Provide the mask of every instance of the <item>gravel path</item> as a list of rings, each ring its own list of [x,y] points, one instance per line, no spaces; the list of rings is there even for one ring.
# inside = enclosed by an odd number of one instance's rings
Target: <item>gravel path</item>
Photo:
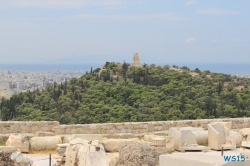
[[[25,154],[25,156],[26,156],[30,159],[34,161],[33,165],[34,164],[38,166],[49,166],[49,155],[39,154]],[[51,166],[55,166],[53,165],[56,164],[56,161],[53,157],[53,153],[52,155],[52,159]]]

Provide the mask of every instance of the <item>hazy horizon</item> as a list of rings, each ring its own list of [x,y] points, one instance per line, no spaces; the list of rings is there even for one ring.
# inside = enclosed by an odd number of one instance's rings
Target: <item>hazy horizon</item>
[[[104,65],[106,61],[102,63],[43,63],[38,64],[31,63],[27,64],[4,64],[0,63],[0,71],[1,69],[8,70],[27,70],[31,71],[46,70],[90,70],[92,66],[92,69],[95,69]],[[250,64],[249,62],[243,63],[195,63],[188,63],[172,62],[169,62],[165,63],[147,63],[148,65],[152,64],[161,65],[159,66],[167,65],[171,66],[176,65],[180,67],[185,66],[189,67],[192,71],[196,68],[198,68],[202,71],[206,70],[210,70],[212,72],[222,73],[229,74],[250,74]]]

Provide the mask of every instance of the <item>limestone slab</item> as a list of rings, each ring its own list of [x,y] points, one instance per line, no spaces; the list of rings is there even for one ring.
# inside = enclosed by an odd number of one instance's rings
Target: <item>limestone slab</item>
[[[130,144],[137,142],[139,142],[139,139],[138,138],[134,138],[132,139],[104,139],[100,142],[102,143],[104,147],[107,152],[119,152],[122,146]]]
[[[244,147],[250,148],[250,142],[246,141],[242,141],[241,146]]]
[[[7,151],[15,151],[18,149],[16,147],[12,146],[0,146],[0,152]]]
[[[232,138],[229,133],[229,130],[224,126],[219,123],[215,124],[208,124],[208,145],[211,149],[216,150],[221,150],[223,146],[224,149],[235,149],[236,147],[236,142],[235,138]]]
[[[76,158],[78,151],[80,147],[80,145],[71,145],[73,146],[68,146],[66,149],[66,150],[65,154],[66,158],[65,166],[74,166],[76,162]]]
[[[56,151],[60,156],[64,156],[66,151],[66,147],[63,148],[59,147],[56,149]]]
[[[20,134],[16,135],[10,135],[7,141],[6,140],[6,145],[9,146],[13,146],[20,150],[22,152],[29,152],[29,141],[27,136]]]
[[[104,166],[109,166],[108,160],[106,154],[104,150],[104,148],[101,144],[92,142],[92,144],[85,144],[80,147],[77,155],[78,163],[79,166],[99,166],[97,165]],[[96,147],[99,147],[99,150],[96,149]]]
[[[166,149],[171,152],[172,151],[174,151],[174,138],[170,136],[168,136],[164,137],[166,138]]]
[[[202,146],[196,145],[198,146],[184,146],[180,147],[183,149],[181,150],[188,151],[199,151],[208,150],[212,149],[206,146]]]
[[[114,153],[106,153],[108,160],[109,166],[116,166],[117,160],[118,162],[119,154],[120,153],[116,152]]]
[[[189,130],[183,130],[181,131],[177,129],[179,128],[171,128],[169,131],[170,136],[172,136],[174,140],[174,149],[180,151],[184,150],[181,148],[184,146],[192,145],[196,144],[197,146],[197,143],[195,135]]]
[[[144,135],[143,139],[144,141],[148,141],[151,142],[153,138],[155,138],[159,137],[159,135],[155,135],[151,134],[153,135]]]
[[[65,144],[58,144],[56,145],[61,148],[65,148],[70,144],[66,143],[63,143]]]
[[[248,136],[249,134],[250,136],[250,128],[244,128],[240,130],[239,129],[239,133],[244,137]]]
[[[232,122],[213,122],[210,124],[219,124],[217,123],[222,124],[220,125],[227,127],[230,131],[232,128]]]
[[[64,135],[60,136],[62,137],[62,143],[69,143],[72,139],[72,135]]]
[[[236,146],[240,146],[243,139],[243,136],[238,132],[230,130],[229,133],[229,135],[230,137],[235,139],[236,141]]]
[[[38,150],[36,151],[45,150],[55,150],[57,148],[57,144],[62,144],[62,141],[60,136],[48,136],[44,137],[32,137],[30,140],[30,145],[32,150]]]
[[[192,132],[195,136],[197,144],[202,145],[207,145],[208,143],[208,131],[206,130],[204,131],[194,131]]]
[[[250,160],[245,160],[245,162],[225,162],[223,156],[217,155],[211,155],[204,153],[200,154],[202,153],[193,154],[195,153],[174,153],[172,154],[160,155],[159,158],[159,166],[202,166],[246,166],[250,165]]]
[[[66,158],[65,166],[74,166],[72,165],[79,166],[109,166],[108,161],[103,145],[99,144],[99,140],[89,141],[79,138],[78,138],[69,142],[69,145],[67,146],[65,154]]]

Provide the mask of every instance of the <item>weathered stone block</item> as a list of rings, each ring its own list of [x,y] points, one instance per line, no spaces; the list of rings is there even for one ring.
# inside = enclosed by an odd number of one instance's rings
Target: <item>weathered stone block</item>
[[[153,138],[159,137],[159,135],[155,135],[151,134],[152,135],[144,135],[144,136],[143,140],[146,141],[151,142]]]
[[[57,144],[62,144],[62,141],[60,136],[47,136],[45,137],[32,137],[30,140],[30,145],[32,150],[40,151],[43,150],[55,150],[57,148]]]
[[[95,141],[90,142],[80,138],[77,138],[77,139],[70,141],[69,146],[67,146],[65,154],[66,155],[66,159],[65,166],[79,165],[83,166],[98,166],[96,165],[108,166],[108,161],[103,147],[97,140]]]
[[[6,145],[9,146],[13,146],[18,149],[22,152],[29,152],[29,141],[27,136],[20,134],[16,135],[10,135],[7,141],[6,140]]]
[[[228,162],[224,161],[223,157],[218,155],[214,155],[205,153],[200,154],[192,153],[175,153],[171,154],[161,155],[159,157],[159,166],[183,166],[245,166],[250,165],[250,160],[245,160],[245,162]]]
[[[250,128],[244,128],[240,130],[239,129],[239,133],[244,137],[248,137],[246,136],[250,135]]]
[[[72,135],[61,135],[62,141],[63,144],[68,143],[72,140]]]
[[[229,133],[229,135],[230,137],[235,139],[236,141],[236,146],[240,146],[243,139],[242,135],[239,133],[235,131],[230,130]]]
[[[227,127],[230,131],[232,128],[232,122],[211,122],[211,124],[215,124],[220,123],[221,125]]]
[[[224,126],[223,126],[219,123],[215,124],[208,124],[208,146],[212,149],[217,150],[221,150],[223,146],[224,149],[235,149],[236,147],[236,142],[235,138],[230,137],[229,132],[229,130]]]
[[[202,145],[207,145],[208,143],[208,131],[207,130],[205,131],[192,131],[192,132],[195,136],[197,144]]]
[[[119,152],[122,146],[137,142],[139,142],[139,139],[137,138],[134,138],[130,139],[104,139],[100,142],[102,143],[104,147],[107,152]]]
[[[166,148],[169,152],[174,151],[174,138],[171,136],[165,136],[166,142]]]
[[[61,148],[63,147],[59,147],[55,149],[57,150],[56,151],[60,156],[64,156],[66,151],[66,147]]]

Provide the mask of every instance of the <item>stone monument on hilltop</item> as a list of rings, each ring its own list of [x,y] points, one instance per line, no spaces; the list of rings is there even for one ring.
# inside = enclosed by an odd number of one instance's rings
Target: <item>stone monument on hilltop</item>
[[[138,53],[135,53],[133,57],[133,64],[140,64],[140,60],[139,55]]]
[[[143,65],[140,63],[140,61],[139,54],[137,53],[136,52],[133,56],[133,64],[132,62],[131,66],[134,66],[139,67]]]

